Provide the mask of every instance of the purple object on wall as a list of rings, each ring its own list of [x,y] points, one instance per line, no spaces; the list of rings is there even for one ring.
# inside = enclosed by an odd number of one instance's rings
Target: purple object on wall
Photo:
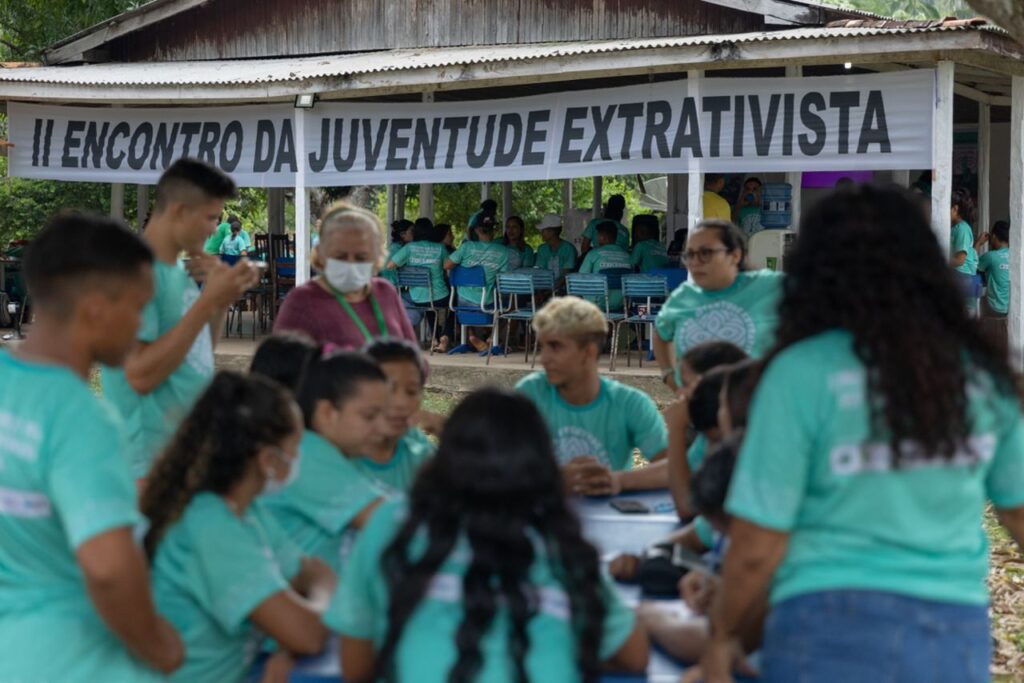
[[[874,171],[859,171],[837,172],[829,171],[827,172],[804,172],[802,175],[802,188],[834,188],[837,182],[843,178],[849,178],[858,184],[865,183],[871,183],[874,179]]]

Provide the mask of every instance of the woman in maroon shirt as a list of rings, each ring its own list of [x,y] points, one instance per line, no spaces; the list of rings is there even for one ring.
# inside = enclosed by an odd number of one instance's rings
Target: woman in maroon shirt
[[[345,349],[359,349],[372,339],[389,337],[406,339],[415,343],[417,339],[399,295],[390,282],[376,276],[380,270],[382,250],[381,242],[382,226],[379,219],[369,211],[340,202],[330,208],[322,218],[320,241],[313,258],[313,264],[320,275],[289,293],[283,303],[274,325],[274,331],[297,330],[304,332],[320,344],[329,343]]]

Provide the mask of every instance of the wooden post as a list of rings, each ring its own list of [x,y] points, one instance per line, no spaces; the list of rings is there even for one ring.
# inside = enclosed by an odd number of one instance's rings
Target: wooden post
[[[115,219],[124,220],[124,207],[125,185],[122,183],[111,183],[111,201],[110,216]]]
[[[1024,368],[1024,357],[1021,352],[1024,341],[1024,251],[1024,179],[1024,77],[1014,76],[1012,82],[1010,172],[1010,271],[1011,289],[1009,307],[1009,346],[1011,362],[1018,371]]]
[[[137,213],[136,230],[141,233],[149,213],[149,186],[144,184],[139,184],[136,186],[137,198]]]
[[[434,203],[434,191],[432,183],[420,183],[420,207],[419,216],[429,218],[432,222],[435,216]],[[424,92],[422,95],[422,103],[429,104],[434,102],[434,92]]]
[[[932,228],[943,254],[949,257],[951,234],[949,217],[952,191],[953,117],[954,82],[955,67],[952,61],[939,61],[936,72],[936,81],[935,104],[933,112],[933,149],[932,214]]]
[[[602,214],[603,202],[602,198],[603,194],[603,176],[593,176],[592,218],[599,218]]]
[[[285,192],[284,188],[267,188],[268,204],[268,234],[284,234],[284,198]]]
[[[309,279],[310,271],[310,228],[309,193],[306,182],[306,160],[304,131],[306,108],[294,108],[295,151],[298,161],[295,182],[295,237],[296,265],[295,282],[296,286],[302,285]]]
[[[978,169],[978,223],[977,230],[979,234],[986,232],[991,229],[991,164],[992,153],[991,106],[986,103],[979,103]]]
[[[502,212],[501,216],[503,221],[507,221],[509,217],[513,215],[513,183],[510,181],[505,181],[501,183],[502,201]]]
[[[406,185],[401,184],[396,186],[395,193],[395,200],[396,204],[395,209],[395,220],[401,220],[406,218],[405,209],[406,189]]]
[[[687,229],[693,230],[703,218],[703,201],[704,181],[699,160],[691,159],[687,173],[688,190],[687,195]],[[689,70],[687,74],[687,86],[688,96],[699,102],[703,72],[698,70]]]
[[[799,230],[802,210],[802,171],[791,171],[786,173],[786,177],[785,182],[791,186],[791,218],[790,229],[795,230]],[[802,77],[802,66],[797,65],[793,66],[787,66],[785,72],[786,77],[793,78],[798,78]]]

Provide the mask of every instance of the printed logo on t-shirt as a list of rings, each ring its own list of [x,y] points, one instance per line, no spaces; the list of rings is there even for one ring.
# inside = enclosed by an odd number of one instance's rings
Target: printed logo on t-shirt
[[[983,434],[970,437],[965,447],[960,447],[952,459],[938,458],[928,458],[919,444],[909,442],[901,444],[902,457],[900,464],[900,471],[929,468],[962,467],[970,467],[991,461],[994,456],[997,442],[993,434]],[[839,445],[833,448],[830,453],[830,468],[833,474],[843,477],[862,474],[868,472],[888,472],[893,470],[893,452],[890,444],[877,442],[869,443],[859,442]]]
[[[725,341],[733,343],[748,353],[753,351],[756,333],[756,327],[753,320],[747,311],[732,302],[720,301],[700,307],[694,316],[678,328],[676,342],[679,356],[694,346],[711,341]]]
[[[572,426],[562,426],[558,431],[555,440],[555,450],[560,463],[565,464],[578,457],[585,456],[594,457],[600,462],[606,465],[610,464],[607,452],[603,444],[592,434],[583,428]]]
[[[214,362],[211,333],[209,324],[206,324],[196,338],[184,361],[195,371],[204,376],[212,376],[214,371]],[[199,297],[199,290],[194,287],[186,287],[183,297],[183,303],[182,316],[186,314]]]

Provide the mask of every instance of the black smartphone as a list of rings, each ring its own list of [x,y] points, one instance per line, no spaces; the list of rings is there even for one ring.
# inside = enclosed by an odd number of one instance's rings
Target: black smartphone
[[[621,513],[628,514],[645,514],[650,513],[650,508],[638,501],[629,499],[617,499],[610,502],[612,507]]]

